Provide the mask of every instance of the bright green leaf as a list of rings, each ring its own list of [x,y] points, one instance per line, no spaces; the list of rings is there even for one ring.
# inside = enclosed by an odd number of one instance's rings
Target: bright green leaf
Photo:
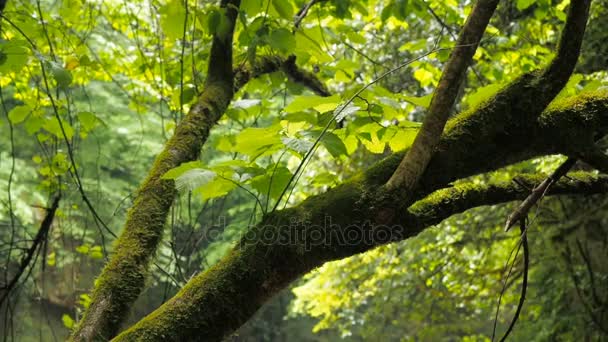
[[[285,53],[288,53],[294,50],[296,46],[295,36],[288,30],[284,28],[279,28],[279,29],[272,31],[269,37],[269,45],[274,48],[279,50]]]
[[[67,314],[63,314],[62,316],[62,320],[63,324],[66,328],[71,329],[74,327],[75,323],[73,319]]]
[[[266,196],[269,192],[272,199],[277,199],[287,185],[292,176],[292,174],[288,168],[284,167],[277,167],[275,171],[274,165],[271,165],[267,170],[265,174],[252,178],[250,181],[251,186],[258,191],[259,195]]]
[[[287,0],[272,0],[272,5],[273,7],[280,16],[286,19],[291,20],[292,20],[294,15],[294,11],[293,7],[289,1]]]
[[[320,112],[322,112],[333,109],[340,103],[340,98],[337,94],[330,97],[323,97],[315,95],[304,95],[302,96],[297,96],[287,107],[283,108],[286,113],[293,113],[309,109],[314,109]]]
[[[17,124],[23,122],[25,119],[31,112],[32,111],[30,107],[25,105],[21,105],[21,106],[14,107],[13,109],[9,111],[8,117],[12,124]]]

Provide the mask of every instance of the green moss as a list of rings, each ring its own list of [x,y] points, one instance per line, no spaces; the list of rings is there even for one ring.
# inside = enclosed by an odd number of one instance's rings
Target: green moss
[[[208,83],[197,103],[181,123],[177,126],[174,136],[170,139],[161,153],[157,157],[146,179],[138,191],[134,204],[129,213],[121,236],[116,240],[114,253],[97,280],[92,296],[92,303],[72,336],[72,340],[105,340],[115,335],[127,315],[132,304],[144,288],[150,261],[154,255],[160,242],[168,213],[176,193],[173,181],[160,179],[166,172],[182,163],[196,159],[212,125],[216,122],[226,109],[232,96],[232,80],[216,83]]]

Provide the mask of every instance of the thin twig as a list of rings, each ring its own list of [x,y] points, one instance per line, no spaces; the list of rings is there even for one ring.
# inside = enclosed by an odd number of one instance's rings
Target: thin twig
[[[521,293],[517,308],[513,318],[507,330],[503,336],[500,341],[504,342],[510,334],[518,319],[524,304],[525,300],[528,282],[529,264],[529,248],[528,244],[526,222],[526,218],[525,217],[520,220],[521,242],[523,246],[524,266]]]

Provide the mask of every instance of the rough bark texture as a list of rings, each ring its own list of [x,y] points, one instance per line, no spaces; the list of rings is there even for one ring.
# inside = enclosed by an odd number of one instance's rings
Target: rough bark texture
[[[222,6],[227,8],[226,13],[230,28],[222,36],[216,35],[212,43],[208,74],[203,91],[183,121],[178,124],[174,134],[166,144],[162,152],[158,155],[148,176],[139,189],[133,205],[130,210],[122,233],[115,243],[113,253],[110,260],[97,280],[92,295],[92,302],[70,338],[75,341],[107,340],[115,336],[133,304],[143,289],[150,261],[154,255],[163,234],[163,230],[170,207],[176,194],[173,182],[160,178],[168,171],[185,162],[196,160],[211,128],[224,113],[233,96],[232,55],[232,34],[240,0],[222,1]]]
[[[247,232],[240,242],[224,259],[207,271],[196,277],[173,298],[151,314],[117,337],[116,341],[204,340],[217,341],[229,335],[252,316],[265,301],[298,277],[323,263],[360,253],[382,244],[408,238],[452,215],[473,207],[524,198],[529,192],[509,183],[491,184],[483,186],[468,184],[449,187],[451,181],[492,170],[537,156],[583,150],[593,141],[584,137],[608,132],[608,93],[593,93],[557,103],[541,115],[518,124],[508,118],[500,120],[506,113],[488,110],[489,104],[451,121],[422,179],[424,185],[415,195],[421,199],[409,207],[401,202],[390,203],[372,196],[389,178],[404,155],[396,154],[377,164],[368,171],[325,193],[308,199],[296,207],[273,213]],[[608,178],[586,174],[573,174],[570,180],[560,182],[552,189],[553,193],[605,193],[608,189]],[[521,179],[532,184],[545,176],[529,176]],[[578,141],[582,143],[567,146],[563,141]],[[566,135],[577,139],[557,138]],[[525,135],[527,139],[518,139],[519,134]]]
[[[410,150],[387,183],[387,188],[391,189],[398,188],[408,194],[415,187],[427,166],[438,143],[456,99],[460,87],[470,63],[488,24],[500,0],[478,0],[466,21],[457,41],[456,47],[452,52],[445,66],[438,84],[433,96],[422,126],[415,139]]]

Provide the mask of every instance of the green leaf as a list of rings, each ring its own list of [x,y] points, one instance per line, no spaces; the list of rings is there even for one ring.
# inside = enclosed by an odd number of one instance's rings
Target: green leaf
[[[393,13],[393,8],[394,10],[395,4],[392,2],[383,8],[383,9],[381,13],[381,19],[383,22],[387,20]]]
[[[74,327],[75,323],[73,319],[67,314],[63,314],[62,316],[62,320],[63,324],[66,328],[71,329]]]
[[[32,111],[30,107],[25,105],[21,105],[21,106],[14,107],[13,109],[9,111],[8,117],[12,124],[17,124],[23,122],[25,119],[31,112]]]
[[[204,168],[204,167],[200,161],[191,161],[193,162],[189,162],[183,163],[177,167],[173,168],[165,173],[161,178],[162,179],[175,179],[185,172],[189,170],[195,169],[198,168]]]
[[[47,261],[47,265],[52,267],[56,265],[56,253],[54,252],[50,252],[46,259]]]
[[[345,108],[344,105],[340,105],[335,109],[334,113],[335,121],[338,122],[342,121],[345,117],[355,113],[361,108],[357,106],[350,103]]]
[[[240,132],[236,137],[236,143],[233,147],[233,152],[241,153],[250,156],[257,156],[266,150],[276,145],[283,146],[279,134],[280,127],[274,126],[263,128],[247,128]]]
[[[248,0],[246,1],[242,1],[240,6],[241,8],[247,15],[250,18],[260,13],[264,8],[263,4],[266,2],[263,0]]]
[[[77,115],[78,120],[80,123],[81,127],[84,132],[89,132],[98,125],[103,122],[94,114],[90,112],[79,112]]]
[[[287,185],[292,176],[292,174],[288,168],[281,166],[276,168],[276,171],[273,165],[269,165],[265,174],[252,178],[249,182],[253,188],[257,190],[260,195],[267,196],[270,187],[270,197],[273,199],[277,199]]]
[[[305,154],[312,148],[313,144],[314,143],[310,141],[305,139],[291,138],[285,137],[281,139],[285,146],[297,152],[301,155]]]
[[[273,7],[280,16],[286,19],[291,20],[292,20],[294,15],[294,11],[293,7],[289,1],[285,0],[272,0],[272,5]]]
[[[26,130],[26,132],[30,135],[32,135],[38,131],[43,125],[45,121],[42,117],[33,115],[30,115],[28,119],[25,121],[24,126]]]
[[[320,142],[335,159],[343,155],[347,155],[348,153],[346,147],[344,143],[337,135],[332,132],[326,131],[320,141]],[[316,141],[321,133],[321,130],[314,130],[312,131],[305,131],[301,133],[304,135],[310,137],[310,139]]]
[[[90,247],[88,244],[84,244],[84,245],[79,246],[75,248],[76,252],[80,253],[81,254],[87,255],[89,253]]]
[[[70,124],[66,121],[62,119],[61,124],[55,116],[46,120],[42,127],[50,133],[63,140],[64,138],[71,139],[73,136],[74,131]],[[63,136],[65,131],[65,137]],[[63,131],[62,129],[63,126]]]
[[[208,183],[195,189],[193,192],[200,194],[202,199],[205,200],[224,196],[237,187],[237,184],[230,180],[218,176]]]
[[[85,309],[89,307],[92,302],[92,301],[91,297],[88,294],[84,293],[86,294],[81,294],[79,297],[79,304],[83,306]]]
[[[433,73],[425,69],[420,68],[414,71],[413,75],[415,79],[419,81],[422,87],[426,87],[426,86],[430,85],[433,80]]]
[[[288,53],[294,50],[296,46],[296,41],[294,35],[288,30],[284,28],[279,28],[279,29],[272,31],[269,38],[269,45],[274,48],[279,50],[285,53]]]
[[[410,146],[413,142],[417,134],[418,130],[412,129],[394,129],[396,130],[393,136],[388,142],[389,146],[393,152],[400,151]],[[393,128],[395,127],[390,127]]]
[[[323,112],[334,109],[340,102],[340,98],[337,94],[330,97],[323,97],[315,95],[303,95],[295,98],[288,106],[284,108],[284,112],[289,113],[293,113],[301,111],[308,109],[314,109],[320,112]]]
[[[217,177],[216,173],[212,171],[205,169],[197,168],[195,169],[187,170],[177,177],[175,179],[175,185],[176,189],[180,192],[191,191],[198,188],[206,185],[212,181]]]
[[[317,62],[321,63],[325,63],[333,61],[333,57],[326,52],[321,46],[319,42],[322,42],[322,35],[319,30],[309,29],[303,29],[301,28],[295,33],[297,50],[296,54],[307,57],[298,57],[307,59],[311,56],[317,59]]]
[[[405,20],[407,16],[408,0],[396,0],[395,3],[395,15],[397,19],[401,20]]]
[[[67,88],[72,82],[73,78],[71,72],[66,69],[62,67],[57,65],[53,65],[51,68],[51,73],[56,82],[58,87],[61,88]]]
[[[160,22],[163,31],[167,37],[173,40],[182,39],[184,32],[184,25],[186,18],[186,11],[183,5],[183,0],[170,0],[165,5],[161,7],[159,11],[161,15]]]
[[[517,9],[521,11],[526,9],[532,5],[537,0],[517,0],[517,1],[516,5]]]
[[[89,256],[94,259],[103,259],[103,255],[102,248],[101,246],[92,246],[90,250]]]
[[[180,91],[179,85],[175,90],[172,96],[172,100],[174,107],[179,108],[181,104],[185,105],[190,104],[195,97],[196,93],[195,85],[189,84],[185,84],[183,90],[184,91]],[[182,99],[180,103],[180,101],[180,94]]]
[[[13,40],[0,42],[0,73],[15,72],[19,72],[27,63],[30,50],[27,45],[25,41],[17,39],[11,39]]]
[[[338,157],[343,155],[347,155],[347,151],[346,147],[343,142],[338,136],[331,132],[326,132],[321,141],[323,145],[334,158],[338,158]]]
[[[420,97],[408,96],[403,96],[403,99],[408,102],[420,107],[427,108],[429,107],[432,98],[432,94],[431,94]]]

